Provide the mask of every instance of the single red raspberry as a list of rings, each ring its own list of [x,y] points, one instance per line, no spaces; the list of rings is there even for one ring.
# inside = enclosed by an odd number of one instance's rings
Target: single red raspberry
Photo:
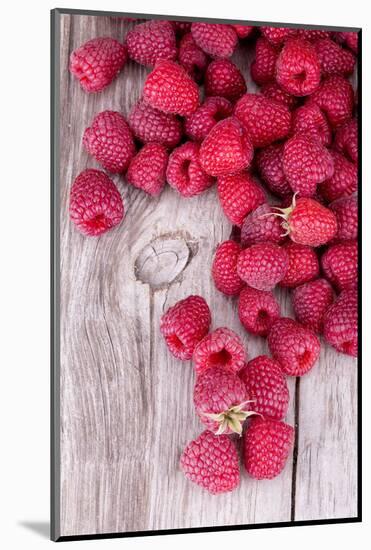
[[[70,205],[69,209],[71,219],[82,234],[89,236],[98,236],[108,231],[118,225],[122,220],[124,216],[124,208],[121,196],[116,186],[110,178],[102,171],[91,169],[87,169],[80,173],[73,182],[70,195]]]
[[[217,176],[235,174],[246,168],[248,168],[253,158],[253,148],[250,137],[245,129],[235,117],[231,117],[220,121],[212,128],[210,132],[201,144],[200,153],[200,162],[204,171],[210,175]]]
[[[295,196],[291,206],[286,208],[280,209],[276,208],[277,211],[282,213],[278,216],[284,219],[282,226],[293,241],[299,244],[315,247],[325,244],[333,239],[337,232],[337,224],[336,217],[333,212],[314,199],[302,197],[296,200]]]
[[[118,173],[126,171],[131,160],[135,153],[135,146],[131,130],[125,119],[119,112],[111,111],[103,111],[95,117],[90,127],[85,130],[83,137],[83,144],[86,150],[107,170],[113,173]]]
[[[223,97],[233,102],[240,98],[247,90],[245,79],[237,66],[231,61],[227,59],[216,59],[210,63],[205,74],[205,94],[208,96],[216,96]]]
[[[238,43],[238,37],[235,30],[232,26],[221,24],[214,24],[198,22],[194,22],[191,27],[191,31],[194,39],[198,46],[205,52],[211,56],[225,58],[231,57]]]
[[[255,58],[250,67],[251,75],[252,79],[259,85],[271,82],[275,80],[276,72],[276,64],[279,53],[279,49],[273,45],[272,45],[270,41],[263,37],[257,39],[255,47]]]
[[[256,417],[252,421],[244,436],[244,464],[247,471],[250,476],[256,479],[272,479],[280,474],[285,466],[289,455],[292,449],[295,435],[294,428],[283,422],[273,419]]]
[[[70,57],[70,71],[79,81],[82,88],[87,92],[100,92],[114,80],[123,67],[127,60],[127,48],[118,41],[108,37],[92,39],[73,51]]]
[[[294,289],[292,296],[293,307],[296,320],[305,327],[317,333],[322,333],[323,329],[323,319],[326,311],[332,303],[334,299],[334,293],[330,284],[324,279],[316,279],[316,280],[308,282]]]
[[[151,20],[134,26],[128,33],[126,37],[126,41],[129,57],[136,62],[146,66],[153,67],[158,60],[175,60],[177,53],[176,42],[174,28],[170,21],[160,20]]]
[[[343,154],[347,159],[356,163],[358,162],[358,123],[357,119],[352,119],[343,125],[336,130],[335,141],[335,146],[336,150]]]
[[[331,129],[324,114],[318,106],[317,104],[308,104],[300,107],[293,112],[292,119],[292,134],[307,134],[311,139],[315,140],[317,139],[323,146],[329,146],[332,140],[332,136]]]
[[[282,317],[274,322],[268,335],[268,345],[273,358],[277,360],[280,364],[284,373],[290,376],[301,376],[307,373],[313,367],[319,356],[320,352],[320,341],[314,332],[304,327],[292,319]]]
[[[330,33],[331,32],[317,29],[298,29],[297,32],[297,36],[301,38],[305,39],[311,42],[314,42],[318,40],[323,39],[330,38]]]
[[[240,482],[240,478],[239,457],[235,445],[228,436],[224,435],[216,436],[211,432],[206,430],[197,438],[189,443],[181,455],[180,464],[182,470],[185,475],[190,481],[203,488],[213,495],[232,491],[237,488]]]
[[[152,72],[148,75],[143,88],[143,97],[145,102],[153,107],[170,114],[177,114],[183,116],[189,115],[195,111],[199,105],[199,90],[197,85],[182,66],[173,61],[158,61]]]
[[[352,86],[348,80],[342,76],[336,75],[327,77],[323,80],[318,90],[317,89],[307,101],[316,103],[326,115],[329,122],[333,128],[337,128],[349,120],[352,116],[354,101],[354,94]]]
[[[203,141],[217,122],[231,116],[233,108],[231,103],[227,99],[220,97],[208,97],[204,102],[193,114],[186,118],[185,125],[185,131],[188,137],[196,141]]]
[[[311,43],[300,38],[294,38],[287,41],[278,57],[276,67],[276,78],[278,83],[285,91],[296,96],[306,96],[311,94],[319,88],[321,73],[319,60],[316,51]]]
[[[358,203],[356,195],[349,197],[344,197],[336,200],[329,205],[329,207],[334,213],[336,217],[338,230],[335,236],[335,241],[356,240],[358,235]]]
[[[285,91],[275,82],[270,82],[262,86],[261,90],[261,94],[265,97],[269,99],[277,101],[287,107],[291,110],[297,105],[298,98],[290,94]]]
[[[246,418],[254,413],[249,410],[249,403],[247,399],[247,391],[244,383],[236,373],[229,371],[222,367],[215,367],[197,376],[196,383],[194,389],[194,403],[196,412],[203,424],[216,435],[223,434],[242,433],[242,426]]]
[[[307,246],[293,242],[288,242],[284,247],[288,254],[289,258],[289,265],[285,277],[280,281],[280,286],[292,288],[314,279],[319,275],[319,263],[316,252],[311,248]]]
[[[266,336],[271,326],[276,319],[280,317],[280,307],[271,291],[258,290],[254,288],[246,287],[240,293],[238,307],[238,312],[240,320],[246,330],[255,335]]]
[[[241,245],[244,247],[261,242],[271,242],[279,244],[284,240],[283,231],[279,217],[272,215],[274,211],[270,205],[266,203],[263,203],[247,215],[243,223],[241,230]]]
[[[282,104],[258,94],[245,94],[237,103],[235,109],[235,115],[245,127],[249,134],[255,147],[263,147],[287,136],[290,130],[291,116],[289,109]]]
[[[239,336],[234,332],[227,328],[218,328],[203,338],[197,345],[194,351],[193,356],[194,367],[197,374],[203,373],[209,369],[214,369],[218,367],[231,372],[238,372],[243,366],[246,359],[244,346]]]
[[[347,241],[342,243],[334,244],[328,248],[322,257],[321,262],[323,272],[325,276],[339,292],[340,291],[351,289],[356,289],[358,285],[358,247],[356,241]]]
[[[242,39],[246,38],[251,35],[254,29],[254,26],[243,25],[239,24],[232,24],[231,26],[233,27],[237,34],[238,38]]]
[[[143,147],[131,161],[126,177],[127,181],[134,186],[153,196],[159,195],[164,187],[166,179],[166,169],[168,161],[168,154],[165,146],[155,143],[149,143]]]
[[[287,412],[289,400],[289,392],[285,376],[282,371],[280,364],[265,355],[261,355],[252,360],[239,372],[239,376],[244,382],[246,386],[248,399],[252,401],[252,406],[257,414],[277,420],[282,420],[285,416]]]
[[[291,138],[285,143],[283,151],[283,169],[286,177],[293,191],[304,197],[308,197],[313,196],[316,192],[318,184],[331,177],[334,173],[334,162],[330,153],[317,139],[313,139],[309,136],[304,134],[297,134]]]
[[[196,346],[208,332],[211,322],[211,316],[209,308],[203,297],[192,295],[171,306],[161,318],[160,325],[160,330],[171,353],[177,358],[183,360],[187,360],[191,359]]]
[[[292,196],[292,190],[286,178],[283,168],[283,151],[284,145],[281,143],[277,143],[264,148],[257,152],[256,159],[256,164],[261,177],[272,193],[281,197]]]
[[[344,44],[349,48],[355,53],[358,53],[358,33],[353,31],[348,31],[346,32],[334,32],[333,34],[333,38],[340,42]]]
[[[183,197],[191,197],[199,194],[206,190],[214,183],[214,179],[203,171],[199,161],[199,145],[193,142],[186,142],[173,150],[169,158],[166,175],[169,185],[178,191]]]
[[[189,33],[184,35],[179,44],[178,59],[179,62],[193,79],[197,82],[202,82],[209,61],[208,57],[203,50],[200,49],[195,42],[191,33]]]
[[[285,249],[274,243],[259,243],[251,246],[245,249],[240,253],[237,264],[237,272],[240,277],[249,286],[261,290],[272,290],[284,277],[288,268],[288,255]]]
[[[254,177],[249,172],[242,172],[238,174],[229,176],[220,176],[217,180],[217,186],[218,196],[224,213],[231,222],[239,227],[242,226],[244,220],[247,215],[261,204],[265,202],[266,198],[263,190]]]
[[[227,240],[218,245],[214,258],[212,266],[212,275],[215,286],[220,292],[231,296],[239,294],[242,289],[244,284],[238,276],[237,273],[237,259],[242,247],[236,242],[231,240]]]
[[[358,180],[357,166],[353,163],[349,161],[340,153],[336,151],[332,151],[331,154],[333,161],[334,171],[332,176],[319,185],[319,193],[329,202],[342,197],[351,195],[357,190]]]
[[[261,32],[266,39],[270,41],[273,45],[277,46],[281,46],[284,42],[288,38],[296,35],[297,31],[294,29],[282,27],[274,27],[264,26],[260,28]]]
[[[327,76],[336,74],[345,75],[349,75],[353,72],[356,60],[354,55],[349,51],[343,48],[330,39],[321,39],[313,43],[320,63],[322,76]]]
[[[157,142],[169,148],[173,148],[180,142],[182,135],[182,125],[179,119],[175,116],[170,114],[166,114],[144,103],[143,101],[139,101],[133,108],[129,117],[129,124],[136,138],[144,143]]]
[[[358,304],[357,291],[353,290],[348,290],[342,292],[334,303],[328,309],[325,314],[323,322],[323,332],[325,341],[335,348],[339,352],[352,356],[357,357],[358,353]]]

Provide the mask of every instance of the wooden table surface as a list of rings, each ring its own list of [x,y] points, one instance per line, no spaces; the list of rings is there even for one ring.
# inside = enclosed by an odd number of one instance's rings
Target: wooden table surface
[[[85,94],[67,69],[70,52],[90,38],[106,35],[122,40],[133,24],[107,17],[61,15],[60,160],[61,244],[61,501],[61,535],[73,535],[353,517],[357,515],[357,385],[356,362],[323,344],[319,364],[301,380],[289,379],[290,404],[286,422],[296,425],[296,447],[282,474],[272,481],[255,481],[242,471],[241,484],[235,492],[213,497],[185,479],[179,468],[179,457],[185,445],[203,430],[194,412],[192,401],[194,375],[190,362],[181,363],[170,355],[159,332],[159,318],[170,305],[192,293],[202,295],[211,306],[213,327],[228,326],[241,336],[251,358],[267,351],[266,340],[246,334],[238,319],[235,301],[216,291],[210,278],[210,267],[216,245],[230,236],[231,226],[221,211],[214,188],[196,198],[184,199],[168,186],[159,198],[154,199],[126,184],[122,177],[113,177],[123,197],[126,213],[124,221],[118,228],[100,238],[86,238],[77,232],[68,217],[69,190],[73,180],[81,170],[99,165],[82,149],[81,136],[96,114],[105,109],[119,110],[126,116],[139,97],[148,69],[129,62],[118,78],[101,94]],[[232,58],[245,74],[250,90],[255,90],[249,75],[250,48],[244,44]],[[290,314],[290,301],[286,292],[278,291],[285,313]]]

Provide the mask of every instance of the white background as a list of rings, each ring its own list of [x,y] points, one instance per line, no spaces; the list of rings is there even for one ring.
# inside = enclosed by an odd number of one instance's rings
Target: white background
[[[155,1],[72,0],[68,2],[26,1],[8,2],[2,5],[0,38],[1,44],[1,103],[0,126],[1,151],[0,194],[1,276],[0,293],[1,344],[0,351],[0,545],[8,550],[15,548],[34,549],[53,545],[48,539],[49,497],[49,191],[49,60],[49,10],[55,7],[98,9],[284,22],[364,27],[363,98],[363,129],[364,173],[363,177],[364,243],[370,243],[370,217],[368,213],[371,197],[369,176],[370,142],[370,18],[364,1],[332,2],[309,0],[298,2],[267,0],[217,2],[213,0]],[[364,503],[364,524],[303,527],[220,533],[67,543],[69,548],[124,546],[128,549],[187,548],[219,547],[278,548],[333,548],[366,547],[366,537],[371,538],[369,500],[365,494]],[[363,362],[364,412],[364,481],[365,493],[370,489],[370,387],[370,284],[363,290],[365,336]],[[370,281],[368,244],[364,248],[364,281]]]

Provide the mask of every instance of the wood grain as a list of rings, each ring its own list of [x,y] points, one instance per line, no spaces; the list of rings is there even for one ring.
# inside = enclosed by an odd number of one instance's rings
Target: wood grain
[[[81,144],[82,133],[97,113],[105,109],[119,110],[126,116],[139,97],[148,69],[129,63],[113,84],[101,94],[85,94],[67,70],[70,52],[91,37],[106,35],[122,40],[132,23],[108,17],[61,15],[60,189],[61,215],[60,245],[61,249],[61,433],[61,536],[73,535],[274,522],[356,516],[356,375],[355,362],[325,347],[318,366],[300,384],[297,471],[291,457],[281,476],[270,482],[256,482],[242,472],[242,482],[237,491],[227,495],[211,496],[185,480],[178,466],[180,454],[186,443],[203,430],[192,407],[193,374],[191,364],[178,362],[167,351],[158,329],[160,316],[167,307],[191,293],[202,294],[210,305],[213,315],[213,327],[227,326],[237,331],[245,342],[250,358],[267,351],[265,340],[248,336],[238,321],[235,302],[216,292],[210,279],[210,264],[217,244],[230,236],[231,226],[223,216],[213,188],[198,197],[185,200],[168,187],[157,200],[127,186],[122,177],[113,177],[123,197],[126,213],[125,220],[118,228],[98,239],[85,238],[74,229],[68,217],[69,192],[72,181],[85,167],[99,167],[86,153]],[[248,67],[251,56],[247,45],[235,53],[235,60],[245,75],[252,90]],[[291,399],[287,421],[294,424],[295,380],[290,379]],[[289,299],[285,292],[279,291],[284,311],[290,313]]]

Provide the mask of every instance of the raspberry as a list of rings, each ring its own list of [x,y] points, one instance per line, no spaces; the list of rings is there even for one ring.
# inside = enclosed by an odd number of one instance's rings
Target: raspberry
[[[158,61],[152,72],[148,75],[143,88],[143,97],[145,102],[153,107],[170,114],[177,114],[183,116],[189,115],[195,111],[199,105],[199,91],[197,85],[188,74],[182,66],[173,61]]]
[[[283,422],[269,418],[263,419],[258,417],[253,419],[244,436],[244,464],[247,471],[250,476],[256,479],[272,479],[280,474],[284,468],[293,445],[294,439],[294,428]]]
[[[227,59],[216,59],[208,65],[205,75],[205,94],[208,96],[216,96],[223,97],[233,102],[240,98],[244,93],[245,95],[247,89],[244,77],[236,65],[231,61]]]
[[[331,177],[334,172],[334,163],[332,157],[327,149],[317,141],[306,135],[298,134],[291,138],[285,143],[283,151],[283,169],[286,177],[293,191],[305,197],[309,197],[314,195],[318,184]]]
[[[168,165],[166,175],[169,185],[178,191],[182,196],[187,197],[198,195],[210,187],[214,182],[213,178],[205,173],[202,169],[199,160],[199,145],[193,142],[186,142],[174,150],[169,157]]]
[[[121,196],[117,188],[111,179],[102,171],[91,169],[87,169],[80,173],[75,179],[71,189],[69,210],[71,219],[82,234],[89,236],[98,236],[108,231],[118,225],[124,217],[124,208]]]
[[[265,355],[261,355],[252,360],[240,371],[239,375],[246,385],[248,399],[252,401],[254,410],[257,414],[277,420],[282,420],[285,416],[287,412],[289,400],[289,392],[285,376],[282,372],[281,367],[277,362]]]
[[[265,97],[277,101],[287,107],[291,110],[297,105],[298,99],[294,96],[290,94],[285,91],[275,82],[270,82],[264,85],[263,85],[261,89],[261,94]]]
[[[252,79],[259,85],[271,82],[275,80],[275,76],[276,64],[279,53],[278,47],[273,46],[264,36],[257,39],[255,47],[255,58],[250,67],[251,75]]]
[[[298,36],[311,42],[314,42],[321,39],[330,38],[330,33],[331,32],[317,29],[299,29],[298,28],[297,33]]]
[[[126,42],[128,49],[128,53],[130,58],[138,63],[146,66],[153,67],[159,59],[172,60],[176,58],[177,52],[174,28],[171,22],[163,20],[152,20],[136,25],[133,29],[129,31],[126,37]]]
[[[208,64],[208,57],[196,44],[191,33],[189,33],[184,35],[179,45],[178,60],[187,72],[196,82],[200,82],[203,80],[204,74]]]
[[[243,25],[237,24],[233,24],[230,26],[232,26],[240,39],[242,39],[246,38],[251,35],[254,29],[254,26]]]
[[[298,96],[306,96],[311,94],[319,88],[321,74],[319,60],[316,52],[313,46],[308,41],[298,38],[294,38],[286,42],[278,57],[276,67],[276,78],[278,83],[284,90],[293,95]]]
[[[314,46],[320,63],[322,76],[327,76],[336,74],[345,75],[349,75],[353,72],[355,64],[355,56],[350,52],[340,46],[330,39],[322,39],[315,42]]]
[[[244,220],[247,215],[261,204],[265,202],[266,198],[264,192],[254,177],[249,172],[242,172],[238,174],[229,176],[222,176],[218,178],[217,183],[218,196],[224,213],[229,220],[234,224],[238,226],[242,226]]]
[[[322,333],[323,327],[323,320],[325,312],[332,303],[334,298],[334,293],[330,284],[324,279],[316,279],[318,280],[308,282],[294,289],[292,296],[293,307],[296,319],[305,327],[317,333]]]
[[[334,38],[336,37],[340,43],[343,43],[355,53],[359,52],[358,51],[358,33],[353,31],[349,31],[347,32],[334,32]]]
[[[125,119],[120,113],[113,111],[103,111],[95,117],[90,127],[85,130],[83,137],[83,144],[87,151],[107,170],[113,173],[119,173],[126,170],[132,158],[135,154],[135,146],[131,130]]]
[[[205,300],[199,296],[191,295],[171,306],[161,318],[160,327],[161,332],[171,353],[177,358],[183,360],[187,360],[191,359],[196,346],[208,332],[211,322],[211,316],[209,308]]]
[[[342,197],[352,195],[357,190],[358,180],[357,167],[353,163],[349,161],[340,153],[334,150],[331,154],[334,166],[334,171],[332,176],[324,181],[319,187],[320,194],[329,202]]]
[[[238,306],[238,312],[240,320],[246,330],[255,335],[266,336],[273,322],[280,317],[280,307],[272,292],[268,291],[258,290],[254,288],[246,287],[241,291]]]
[[[280,286],[292,288],[316,278],[319,274],[319,262],[315,251],[310,247],[292,242],[290,242],[284,247],[289,257],[289,265],[285,277],[280,281]]]
[[[71,53],[70,60],[70,71],[80,82],[81,87],[88,93],[101,91],[113,81],[123,67],[127,60],[127,50],[125,46],[112,38],[105,37],[103,38],[96,38],[87,42]]]
[[[227,99],[220,97],[208,97],[204,102],[193,114],[186,118],[185,125],[185,132],[190,138],[196,141],[202,141],[210,132],[217,122],[225,118],[229,117],[232,113],[233,108],[231,103]]]
[[[191,22],[181,21],[171,21],[172,24],[175,31],[176,35],[181,37],[185,34],[190,32],[191,28]]]
[[[182,470],[187,478],[194,483],[205,489],[213,495],[232,491],[239,486],[240,480],[239,457],[234,443],[226,435],[216,436],[211,432],[206,430],[197,438],[189,443],[181,455],[180,464]]]
[[[245,351],[241,340],[237,334],[228,328],[218,328],[203,338],[197,345],[194,351],[193,356],[194,367],[197,375],[211,368],[214,370],[217,366],[228,371],[235,372],[239,371],[243,366],[245,361]]]
[[[129,117],[129,124],[136,138],[144,143],[155,142],[162,144],[167,147],[172,148],[178,144],[182,136],[182,126],[180,120],[173,115],[164,113],[146,104],[140,100],[133,108]]]
[[[329,205],[329,207],[334,213],[336,217],[338,230],[335,236],[335,241],[356,240],[358,235],[358,210],[357,197],[352,196],[350,197],[344,197],[336,200]]]
[[[283,105],[258,94],[245,94],[237,103],[235,109],[235,115],[245,127],[249,134],[255,147],[263,147],[287,136],[290,129],[291,119],[291,114],[288,108]]]
[[[353,119],[347,122],[336,131],[335,140],[335,146],[336,150],[343,154],[347,159],[356,163],[358,162],[358,123],[357,119]]]
[[[194,389],[194,403],[196,412],[203,424],[211,431],[217,435],[224,433],[229,434],[234,432],[240,434],[242,433],[242,425],[245,419],[253,413],[248,408],[247,392],[244,382],[240,379],[236,373],[229,371],[222,367],[215,367],[197,376],[196,383]]]
[[[323,322],[323,332],[325,341],[335,348],[339,352],[352,356],[357,357],[358,353],[358,305],[357,292],[354,290],[348,290],[342,292],[334,303],[328,309],[325,314]]]
[[[126,177],[127,181],[134,186],[153,196],[159,195],[164,187],[166,179],[165,178],[168,159],[168,154],[166,149],[163,145],[155,143],[149,143],[143,147],[131,161]]]
[[[240,253],[237,264],[237,272],[241,279],[251,287],[260,290],[272,290],[284,277],[288,268],[289,259],[286,250],[276,244],[267,242],[268,243],[259,243],[251,246],[245,249]]]
[[[229,58],[233,53],[238,43],[238,38],[235,30],[231,26],[222,24],[215,24],[196,22],[192,23],[191,30],[194,39],[197,45],[205,52],[213,57]]]
[[[292,194],[292,190],[286,178],[283,168],[283,149],[284,145],[280,143],[274,144],[259,150],[256,156],[256,164],[262,178],[272,193],[279,196],[284,197]]]
[[[264,26],[260,28],[260,29],[264,37],[272,43],[273,45],[278,46],[282,45],[285,40],[291,36],[295,36],[297,31],[294,29],[282,27],[274,27]]]
[[[279,244],[284,240],[281,223],[277,216],[269,215],[274,213],[270,205],[266,203],[263,203],[247,215],[243,223],[241,231],[241,243],[243,247],[249,246],[261,242],[271,242]]]
[[[358,247],[356,241],[347,241],[330,246],[323,255],[321,261],[322,269],[325,276],[339,292],[340,291],[351,289],[356,289],[358,285]]]
[[[309,102],[313,102],[317,104],[326,115],[328,120],[332,127],[336,129],[350,119],[352,115],[354,100],[354,94],[353,89],[349,81],[342,76],[336,75],[328,77],[323,80],[318,90],[309,98]]]
[[[292,115],[292,134],[307,134],[311,139],[315,140],[317,139],[323,146],[329,146],[332,140],[331,130],[325,116],[318,106],[314,103],[299,107]]]
[[[215,286],[221,292],[229,296],[238,295],[244,285],[243,283],[237,274],[237,261],[241,248],[239,244],[232,240],[228,240],[218,245],[212,265],[212,275]]]
[[[285,219],[282,226],[293,241],[299,244],[315,247],[325,244],[333,239],[337,232],[337,224],[336,217],[332,211],[313,199],[303,197],[293,201],[290,207],[283,209],[276,209],[283,213],[279,216]]]
[[[231,117],[220,121],[212,128],[210,132],[201,145],[200,152],[200,162],[204,171],[209,174],[215,176],[234,174],[239,172],[249,166],[253,157],[253,148],[250,137],[243,127],[235,117]]]
[[[274,322],[268,335],[268,345],[273,358],[277,360],[280,364],[284,373],[290,376],[301,376],[307,373],[313,367],[319,356],[320,350],[320,341],[314,332],[304,327],[292,319],[282,317]]]

